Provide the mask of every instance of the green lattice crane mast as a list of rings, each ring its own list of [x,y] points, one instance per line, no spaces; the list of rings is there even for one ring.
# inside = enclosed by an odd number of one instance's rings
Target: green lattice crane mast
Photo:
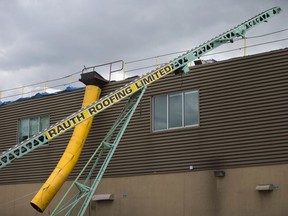
[[[89,118],[99,113],[112,106],[116,103],[128,97],[146,87],[165,76],[173,72],[182,73],[189,73],[188,63],[200,57],[214,49],[228,42],[232,42],[236,38],[244,38],[246,32],[261,23],[265,22],[272,17],[280,13],[282,9],[279,7],[275,7],[263,12],[226,32],[210,40],[195,48],[188,51],[184,54],[172,60],[168,63],[164,64],[147,74],[129,83],[106,96],[72,114],[60,121],[52,125],[47,129],[11,148],[0,155],[0,169],[11,163],[14,159],[19,158],[67,131]]]

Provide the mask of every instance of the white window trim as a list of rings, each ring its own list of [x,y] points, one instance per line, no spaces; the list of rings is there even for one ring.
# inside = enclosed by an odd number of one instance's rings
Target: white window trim
[[[164,96],[164,94],[167,98],[167,108],[166,112],[167,112],[166,120],[167,120],[166,124],[166,128],[164,129],[155,130],[155,109],[154,98],[157,96],[162,96],[160,95],[156,95],[152,97],[152,120],[152,125],[151,123],[152,128],[151,132],[160,132],[178,129],[190,128],[195,127],[199,127],[200,125],[200,104],[199,91],[198,89],[196,90],[190,90],[179,92],[163,94],[161,95]],[[182,126],[178,127],[169,128],[169,96],[172,95],[178,95],[176,94],[181,94],[182,96]],[[185,103],[185,96],[184,98],[185,93],[195,93],[193,92],[198,92],[198,120],[199,118],[198,124],[194,124],[185,126]]]

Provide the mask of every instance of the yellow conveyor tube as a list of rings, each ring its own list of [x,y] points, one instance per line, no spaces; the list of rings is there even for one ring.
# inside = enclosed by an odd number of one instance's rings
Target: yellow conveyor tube
[[[91,127],[93,119],[93,116],[85,121],[76,126],[71,137],[66,149],[53,172],[34,197],[31,202],[31,205],[38,211],[42,213],[46,208],[49,204],[58,191],[64,183],[73,169],[77,162]],[[82,105],[82,108],[86,106],[99,99],[101,93],[101,89],[97,86],[92,85],[88,85],[86,88],[84,97]]]

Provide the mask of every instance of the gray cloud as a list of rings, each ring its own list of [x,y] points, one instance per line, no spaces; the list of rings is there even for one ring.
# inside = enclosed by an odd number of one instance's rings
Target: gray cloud
[[[249,35],[259,35],[286,28],[288,19],[288,0],[278,0],[272,1],[268,0],[256,1],[244,0],[240,2],[235,0],[224,0],[214,1],[204,0],[200,1],[192,0],[167,1],[153,0],[140,1],[130,0],[121,1],[117,0],[102,0],[98,1],[86,0],[81,1],[73,0],[44,0],[40,1],[32,0],[13,0],[11,1],[0,1],[0,23],[1,27],[0,42],[0,75],[1,81],[0,90],[43,81],[64,76],[81,70],[83,65],[90,66],[120,59],[128,61],[192,48],[221,33],[263,11],[275,6],[283,7],[283,13],[274,18],[268,23],[253,29]],[[284,41],[255,48],[249,54],[287,47],[288,42]],[[221,59],[242,55],[238,53],[234,54],[229,53],[214,57]],[[270,39],[278,39],[287,37],[287,32],[277,35],[272,35]],[[236,48],[237,43],[228,45],[218,51]],[[250,42],[259,43],[262,38]],[[75,75],[74,80],[79,79]]]

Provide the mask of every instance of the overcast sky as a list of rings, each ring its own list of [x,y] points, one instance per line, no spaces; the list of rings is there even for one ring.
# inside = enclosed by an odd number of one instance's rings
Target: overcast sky
[[[195,47],[260,13],[275,6],[280,6],[283,10],[281,14],[274,17],[267,22],[252,29],[247,33],[247,37],[262,35],[288,28],[288,0],[203,0],[199,1],[195,0],[147,0],[143,1],[137,0],[20,0],[0,0],[0,23],[1,27],[0,42],[0,88],[2,100],[9,100],[8,95],[28,92],[32,89],[46,86],[51,87],[60,84],[51,82],[7,92],[5,90],[63,77],[75,73],[71,78],[61,79],[62,84],[76,81],[81,75],[76,73],[82,70],[84,65],[88,67],[94,65],[120,60],[127,62],[154,56],[185,50]],[[284,31],[269,36],[246,40],[248,46],[287,38],[285,40],[247,49],[247,55],[288,47],[288,31]],[[243,55],[243,50],[239,50],[205,57],[220,60]],[[233,44],[228,44],[212,52],[226,51],[244,46],[242,40]],[[127,70],[139,67],[153,65],[156,59],[127,66]],[[164,62],[176,56],[170,56],[163,59],[159,58],[157,62]],[[108,79],[108,72],[107,68],[99,70]],[[114,74],[113,79],[119,79],[123,74]],[[147,69],[146,71],[137,71],[133,73],[145,73],[151,70]],[[121,65],[113,65],[115,69]],[[80,86],[79,82],[72,85]]]

